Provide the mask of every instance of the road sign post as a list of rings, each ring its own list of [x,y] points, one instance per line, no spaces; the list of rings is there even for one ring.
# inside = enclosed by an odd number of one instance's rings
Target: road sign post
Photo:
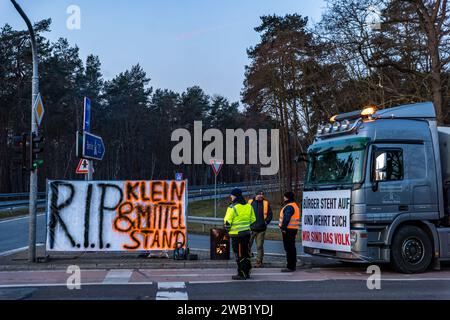
[[[30,136],[37,135],[39,134],[39,126],[40,122],[38,124],[39,119],[37,119],[35,109],[35,104],[39,96],[39,68],[38,51],[36,39],[32,23],[31,22],[21,7],[17,3],[15,0],[11,0],[14,7],[26,23],[31,38],[32,60],[33,64],[32,83],[31,130]],[[38,170],[32,170],[30,173],[30,187],[29,210],[29,237],[28,241],[29,247],[29,262],[36,262],[36,219],[38,183]],[[42,112],[40,120],[42,120],[43,112],[43,105],[42,109],[36,110]]]
[[[215,175],[215,187],[214,206],[214,217],[217,218],[217,177],[220,172],[223,165],[223,160],[220,160],[214,159],[209,161],[212,167],[213,171]]]
[[[84,160],[86,164],[87,171],[85,176],[85,180],[89,181],[93,180],[94,168],[94,160],[102,160],[105,152],[105,147],[102,138],[98,136],[94,135],[90,133],[91,127],[91,101],[88,97],[84,98],[83,133],[77,131],[76,142],[76,154],[82,161]],[[77,172],[78,174],[78,167]]]
[[[83,128],[83,132],[86,133],[90,133],[91,123],[91,101],[88,97],[84,97],[84,107]],[[87,168],[88,168],[85,178],[86,181],[92,181],[93,179],[93,161],[91,160],[84,160],[88,162],[88,164]]]

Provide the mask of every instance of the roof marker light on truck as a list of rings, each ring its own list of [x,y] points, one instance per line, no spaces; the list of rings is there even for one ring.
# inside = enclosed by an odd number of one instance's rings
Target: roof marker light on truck
[[[321,124],[319,124],[317,131],[318,135],[319,135],[323,134],[324,130],[324,126]]]
[[[341,126],[341,123],[339,122],[335,122],[333,125],[333,131],[335,132],[339,130]]]
[[[368,106],[370,107],[367,107],[361,111],[361,115],[364,116],[370,116],[374,115],[377,111],[377,107],[373,106]]]
[[[341,122],[341,129],[344,131],[348,129],[350,125],[350,121],[346,120],[345,120]]]

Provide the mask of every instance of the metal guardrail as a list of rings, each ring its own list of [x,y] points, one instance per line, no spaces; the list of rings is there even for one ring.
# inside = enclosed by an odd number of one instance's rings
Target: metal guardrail
[[[187,220],[190,222],[199,224],[203,225],[203,231],[205,231],[204,229],[205,225],[216,226],[223,226],[224,221],[223,218],[202,217],[192,216],[188,216]],[[278,223],[279,222],[273,221],[268,225],[268,229],[279,229]]]
[[[27,198],[29,197],[29,193],[9,193],[7,194],[0,194],[0,199],[18,198]],[[40,192],[39,194],[38,192],[38,197],[45,197],[46,195],[46,193],[44,192]]]
[[[226,184],[222,184],[217,186],[217,192],[222,192],[225,190],[230,190],[237,187],[241,187],[243,189],[247,189],[251,187],[255,188],[259,186],[270,184],[271,185],[277,183],[277,180],[268,180],[266,181],[259,181],[252,183],[248,182],[240,183],[233,184],[233,183]],[[205,185],[203,186],[189,186],[188,190],[190,194],[201,194],[205,193],[210,192],[214,193],[215,185]],[[0,199],[7,199],[28,198],[30,193],[6,193],[4,194],[0,194]],[[38,192],[38,198],[47,197],[45,192]]]
[[[258,189],[263,188],[265,192],[271,192],[279,190],[279,184],[277,180],[267,180],[269,181],[264,181],[254,184],[244,183],[230,184],[225,186],[223,185],[217,187],[217,199],[220,199],[228,197],[232,189],[239,186],[242,190],[244,195],[248,196],[257,191]],[[29,200],[8,200],[11,199],[25,199],[29,197],[29,193],[13,193],[11,194],[0,194],[0,199],[9,199],[4,201],[0,201],[0,211],[15,211],[13,210],[28,208],[29,204]],[[194,202],[206,200],[211,200],[215,198],[214,186],[206,186],[204,187],[188,188],[189,193],[188,198],[188,202]],[[38,208],[43,208],[46,204],[46,192],[39,192],[37,203]]]
[[[0,202],[0,212],[10,211],[14,211],[20,209],[25,209],[29,207],[29,201],[27,200],[23,200],[21,201],[16,201]],[[37,202],[37,208],[41,208],[45,207],[46,203],[46,199],[38,199]]]

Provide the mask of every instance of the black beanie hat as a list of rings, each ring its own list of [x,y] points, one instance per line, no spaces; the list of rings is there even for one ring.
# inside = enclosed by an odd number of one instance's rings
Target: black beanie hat
[[[242,190],[238,188],[234,188],[231,192],[231,195],[238,197],[242,197]]]
[[[295,195],[293,192],[289,191],[290,192],[287,192],[283,195],[290,201],[294,201]]]

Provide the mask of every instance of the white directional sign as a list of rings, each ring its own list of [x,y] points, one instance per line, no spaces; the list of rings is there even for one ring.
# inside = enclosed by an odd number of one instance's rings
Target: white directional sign
[[[40,126],[45,112],[44,106],[42,101],[40,92],[34,102],[33,108],[33,112],[34,110],[37,125]]]

